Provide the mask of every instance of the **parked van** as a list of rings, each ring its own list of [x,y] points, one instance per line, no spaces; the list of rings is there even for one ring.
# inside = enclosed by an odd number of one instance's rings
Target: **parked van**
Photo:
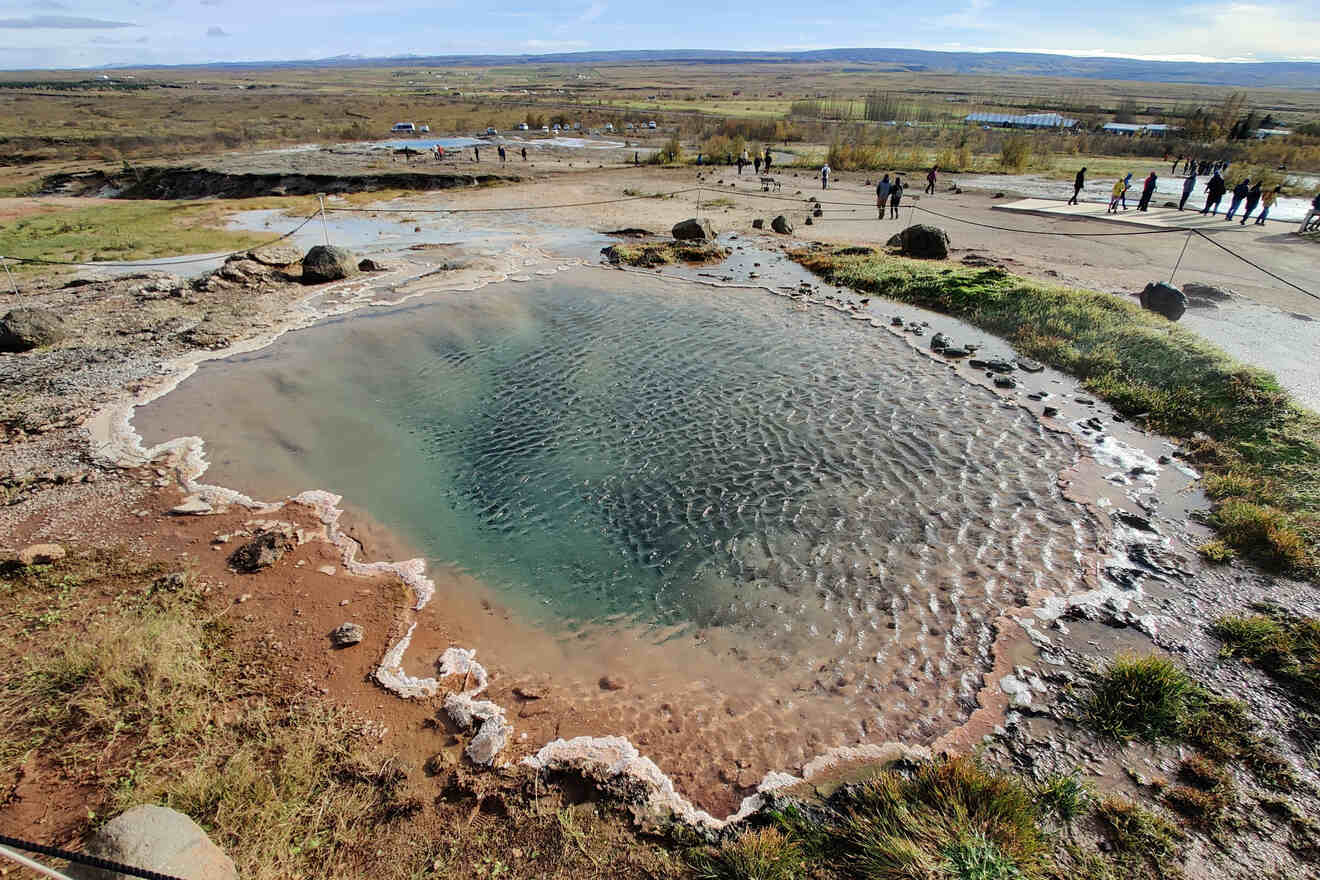
[[[653,130],[657,128],[657,125],[655,121],[649,121],[647,124],[647,128]]]
[[[392,125],[391,133],[396,134],[414,134],[417,130],[415,124],[411,122],[399,122]]]

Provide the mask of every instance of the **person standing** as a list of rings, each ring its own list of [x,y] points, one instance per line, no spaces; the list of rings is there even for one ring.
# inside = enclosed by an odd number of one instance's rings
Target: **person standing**
[[[1244,178],[1238,185],[1233,188],[1231,201],[1225,219],[1231,221],[1238,208],[1247,196],[1250,190],[1250,182],[1249,178]]]
[[[1226,190],[1226,183],[1216,170],[1211,176],[1206,185],[1207,198],[1204,209],[1200,212],[1203,216],[1208,213],[1212,216],[1216,215],[1221,200]]]
[[[525,163],[527,160],[527,151],[525,147],[521,147],[521,156]]]
[[[1085,166],[1080,169],[1075,178],[1074,185],[1074,192],[1071,199],[1066,203],[1070,205],[1078,205],[1078,197],[1085,184],[1085,176],[1087,168]]]
[[[935,193],[937,179],[938,165],[933,165],[926,177],[927,185],[924,192],[929,195],[934,195]]]
[[[1128,173],[1124,178],[1123,183],[1123,188],[1120,194],[1120,204],[1123,211],[1127,211],[1126,198],[1126,194],[1131,188],[1132,174]]]
[[[1194,169],[1185,176],[1178,208],[1182,212],[1191,194],[1194,190],[1197,178]]]
[[[1178,164],[1182,161],[1183,157],[1181,156],[1177,156],[1174,161],[1170,172],[1171,176],[1177,173]]]
[[[1314,219],[1320,218],[1320,194],[1317,194],[1313,200],[1310,209],[1304,218],[1298,230],[1299,234],[1307,232],[1309,227]]]
[[[757,175],[759,175],[761,171],[761,167],[762,161],[759,151],[755,156],[754,163],[754,169]]]
[[[1142,195],[1139,202],[1138,209],[1141,212],[1148,212],[1149,204],[1155,190],[1157,181],[1157,177],[1156,173],[1152,171],[1144,182]]]
[[[899,208],[904,188],[900,177],[896,176],[890,191],[890,215],[891,219],[898,219]]]
[[[1239,225],[1245,225],[1250,216],[1256,208],[1262,197],[1262,183],[1258,180],[1252,188],[1247,192],[1245,209]]]
[[[767,175],[770,173],[772,162],[772,158],[770,149],[768,146],[765,151],[763,166]]]
[[[819,174],[822,184],[822,190],[827,190],[829,182],[830,169],[827,163],[821,169]]]
[[[1270,210],[1281,191],[1281,187],[1277,186],[1272,190],[1264,193],[1261,199],[1261,211],[1256,220],[1254,225],[1264,225]]]
[[[479,147],[474,146],[474,162],[479,163],[480,159],[479,151]]]
[[[497,149],[499,159],[501,164],[505,164],[507,159],[507,153],[505,147],[501,144]]]
[[[737,159],[736,163],[738,171],[740,177],[742,175],[745,164],[743,156],[740,155]]]
[[[1115,214],[1118,212],[1118,205],[1126,187],[1124,179],[1120,178],[1116,180],[1111,192],[1111,199],[1106,213]]]
[[[885,210],[890,192],[891,188],[891,183],[887,172],[877,185],[876,190],[877,204],[879,217],[880,221],[885,219]]]

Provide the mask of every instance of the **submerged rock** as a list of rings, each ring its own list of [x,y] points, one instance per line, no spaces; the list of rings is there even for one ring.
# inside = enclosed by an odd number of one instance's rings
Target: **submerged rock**
[[[1160,314],[1172,321],[1178,321],[1185,312],[1187,307],[1187,298],[1179,289],[1163,282],[1152,282],[1146,286],[1139,295],[1140,302],[1143,308]]]
[[[932,338],[930,344],[930,348],[935,351],[942,351],[950,347],[950,339],[941,332],[937,332]]]
[[[716,233],[709,220],[702,218],[690,218],[674,225],[671,231],[673,238],[677,240],[709,241],[715,239]]]
[[[303,259],[303,283],[322,283],[344,279],[358,273],[357,261],[352,253],[344,248],[317,245],[310,250]]]
[[[11,310],[0,321],[0,352],[18,353],[60,342],[67,335],[61,318],[54,312],[46,309],[34,307],[22,307]]]

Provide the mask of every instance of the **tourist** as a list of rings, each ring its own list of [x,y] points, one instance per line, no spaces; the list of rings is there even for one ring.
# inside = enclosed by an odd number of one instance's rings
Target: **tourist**
[[[738,174],[741,176],[746,163],[743,155],[740,155],[737,159],[736,166],[737,164]]]
[[[1173,163],[1170,174],[1174,176],[1177,172],[1177,168],[1179,164],[1183,159],[1182,155],[1176,157]]]
[[[1152,171],[1144,182],[1142,194],[1139,202],[1138,209],[1139,213],[1148,211],[1150,201],[1154,193],[1157,181],[1157,177],[1156,173]]]
[[[885,209],[891,189],[891,181],[887,172],[876,186],[876,193],[879,219],[883,220],[885,217]]]
[[[1120,204],[1123,211],[1127,211],[1126,198],[1126,193],[1131,190],[1132,182],[1132,174],[1128,173],[1124,178],[1124,187],[1120,195]]]
[[[1277,199],[1281,191],[1281,186],[1276,186],[1273,190],[1263,193],[1261,200],[1261,211],[1256,220],[1254,225],[1264,225],[1267,217],[1271,208]]]
[[[1114,214],[1118,212],[1119,201],[1126,189],[1126,184],[1124,178],[1118,178],[1113,186],[1111,193],[1111,200],[1108,208],[1107,213]]]
[[[761,170],[762,159],[759,150],[755,156],[754,163],[754,169],[757,175],[760,175]]]
[[[1206,185],[1207,198],[1204,209],[1200,212],[1203,216],[1208,213],[1212,216],[1216,215],[1221,200],[1226,190],[1226,184],[1218,171],[1214,171]]]
[[[1320,222],[1320,193],[1313,199],[1310,209],[1304,218],[1298,232],[1303,233],[1307,232],[1313,220]]]
[[[927,183],[925,190],[924,189],[925,194],[932,195],[935,193],[937,177],[938,165],[933,165],[926,177]]]
[[[479,152],[479,147],[474,146],[474,162],[479,163],[480,159]]]
[[[1070,205],[1078,205],[1078,196],[1084,187],[1085,181],[1086,167],[1082,167],[1076,175],[1074,183],[1074,192],[1071,199],[1066,203]]]
[[[499,159],[502,164],[506,163],[507,156],[505,147],[502,145],[500,145],[497,150]]]
[[[830,170],[828,164],[824,164],[819,173],[822,184],[822,189],[827,191],[829,182]]]
[[[1231,221],[1238,208],[1247,196],[1250,190],[1250,178],[1244,178],[1238,185],[1233,188],[1231,201],[1225,219]]]
[[[1185,205],[1194,189],[1197,179],[1194,168],[1191,172],[1187,174],[1184,180],[1181,197],[1179,203],[1179,211],[1184,210]]]
[[[771,150],[767,147],[765,151],[764,161],[763,163],[766,174],[770,173],[772,162]]]
[[[1253,213],[1260,201],[1262,196],[1262,183],[1258,180],[1255,184],[1248,192],[1246,198],[1245,209],[1239,225],[1245,225],[1251,214]]]
[[[639,151],[635,151],[634,158],[634,163],[635,167],[639,167],[640,163],[639,156]]]
[[[521,156],[525,163],[527,160],[527,151],[524,146],[521,150]]]
[[[890,191],[890,212],[891,219],[897,219],[898,217],[900,203],[904,188],[901,179],[896,175]]]

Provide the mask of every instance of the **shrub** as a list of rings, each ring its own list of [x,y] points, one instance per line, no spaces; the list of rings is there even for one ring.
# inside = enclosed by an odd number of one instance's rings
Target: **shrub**
[[[1025,134],[1015,133],[1006,139],[1001,147],[1000,162],[1001,167],[1007,170],[1018,172],[1025,170],[1032,158],[1032,142]]]
[[[1140,738],[1150,741],[1180,738],[1184,732],[1197,688],[1188,676],[1168,658],[1153,654],[1144,657],[1121,655],[1114,659],[1094,685],[1087,709],[1091,722],[1099,731],[1120,740]]]
[[[1063,822],[1069,824],[1088,810],[1094,797],[1093,787],[1081,777],[1079,771],[1066,774],[1054,774],[1036,787],[1035,793],[1040,802]]]

